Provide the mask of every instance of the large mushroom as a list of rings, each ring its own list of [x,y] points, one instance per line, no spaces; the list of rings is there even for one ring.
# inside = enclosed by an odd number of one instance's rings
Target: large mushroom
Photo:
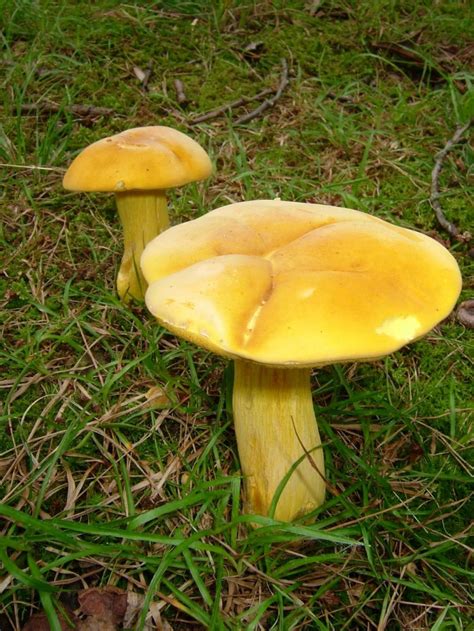
[[[276,505],[275,518],[289,521],[321,505],[325,496],[324,461],[310,389],[311,368],[335,362],[369,360],[381,357],[422,336],[450,313],[461,289],[461,276],[455,260],[443,246],[425,235],[393,225],[362,212],[329,206],[276,201],[250,201],[220,208],[196,220],[172,228],[148,244],[140,262],[149,287],[146,296],[147,307],[164,327],[184,338],[235,361],[233,412],[241,467],[245,480],[245,511],[268,516],[275,493],[284,478],[289,477]]]
[[[140,256],[146,244],[169,226],[166,193],[167,189],[208,177],[212,171],[212,165],[206,152],[196,141],[176,130],[162,125],[130,129],[94,143],[82,151],[70,165],[63,179],[63,185],[68,190],[90,192],[114,192],[120,218],[123,228],[124,252],[117,280],[117,288],[121,299],[126,301],[131,297],[143,299],[146,288],[139,266]]]

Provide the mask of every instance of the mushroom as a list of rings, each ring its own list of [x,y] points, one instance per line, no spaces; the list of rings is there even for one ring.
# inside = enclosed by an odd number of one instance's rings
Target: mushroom
[[[422,336],[450,313],[462,286],[457,262],[443,246],[425,235],[395,226],[357,210],[276,200],[243,202],[219,208],[196,220],[173,227],[149,243],[141,258],[142,271],[149,285],[145,303],[160,323],[172,332],[218,354],[235,359],[233,413],[245,493],[245,512],[268,516],[280,490],[274,516],[287,522],[320,506],[325,498],[324,460],[310,389],[311,368],[337,362],[377,359]]]
[[[131,297],[143,299],[146,287],[139,265],[140,256],[146,244],[169,226],[166,195],[166,189],[209,177],[212,171],[212,165],[206,152],[197,142],[177,130],[162,126],[151,126],[131,129],[93,143],[81,152],[70,165],[63,179],[63,185],[67,190],[94,192],[114,192],[124,235],[124,252],[117,280],[117,289],[122,300],[126,301]]]

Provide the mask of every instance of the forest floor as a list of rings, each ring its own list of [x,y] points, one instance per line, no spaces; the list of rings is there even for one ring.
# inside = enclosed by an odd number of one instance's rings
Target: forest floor
[[[62,188],[62,175],[74,156],[90,142],[135,126],[168,125],[191,135],[209,152],[216,170],[208,180],[170,191],[171,222],[186,222],[224,204],[258,198],[334,204],[358,209],[441,240],[457,259],[465,280],[461,300],[473,297],[473,241],[451,237],[439,225],[430,202],[432,173],[438,152],[474,114],[472,17],[468,2],[419,0],[409,2],[262,0],[67,1],[0,0],[0,197],[1,229],[0,324],[2,338],[0,388],[0,630],[38,629],[46,615],[51,629],[62,629],[60,619],[83,607],[86,596],[128,592],[135,600],[135,629],[422,630],[467,629],[472,618],[472,551],[468,542],[472,505],[472,332],[451,315],[421,340],[379,361],[320,368],[312,376],[313,397],[323,442],[331,491],[324,505],[303,521],[285,525],[272,520],[254,530],[241,512],[242,484],[231,417],[231,370],[228,363],[162,330],[142,304],[123,305],[116,296],[115,279],[123,246],[112,195],[70,193]],[[471,189],[474,157],[465,132],[443,161],[439,184],[443,213],[462,233],[473,232]],[[167,407],[154,407],[150,388],[166,389]],[[247,121],[238,119],[270,97],[270,106]],[[223,110],[202,123],[194,120],[217,107]]]

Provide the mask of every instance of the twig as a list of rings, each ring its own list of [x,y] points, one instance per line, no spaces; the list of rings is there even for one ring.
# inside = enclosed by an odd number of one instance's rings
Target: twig
[[[174,82],[174,86],[176,91],[177,96],[177,100],[180,105],[182,105],[186,104],[188,100],[184,90],[184,85],[182,81],[178,79],[177,78]]]
[[[282,70],[279,84],[275,96],[269,99],[267,99],[259,106],[250,112],[239,117],[234,123],[238,125],[246,123],[257,117],[267,109],[273,106],[280,97],[287,86],[289,82],[288,73],[288,65],[286,59],[282,59]]]
[[[461,241],[469,241],[472,236],[468,233],[461,234],[458,228],[451,222],[446,219],[442,210],[440,202],[439,179],[440,174],[445,158],[452,149],[462,138],[462,137],[472,124],[472,119],[462,126],[458,126],[452,138],[448,140],[444,147],[435,155],[435,164],[432,172],[431,183],[431,191],[430,202],[439,224],[445,230],[453,237]]]
[[[252,97],[242,97],[229,103],[214,109],[190,120],[189,123],[192,125],[200,123],[217,117],[240,106],[253,101],[258,100],[273,93],[273,97],[265,100],[255,109],[237,118],[234,124],[242,124],[247,122],[258,116],[267,109],[273,106],[280,97],[287,86],[289,82],[288,73],[288,65],[286,59],[282,59],[282,70],[280,80],[277,88],[267,88]]]
[[[79,105],[61,106],[55,103],[49,102],[40,102],[32,104],[24,104],[20,106],[21,113],[27,114],[42,113],[49,114],[61,112],[61,111],[68,112],[80,117],[89,117],[109,115],[113,113],[113,109],[102,107],[97,107],[89,105]]]
[[[266,88],[254,96],[248,97],[242,97],[229,103],[209,111],[190,120],[189,123],[193,125],[215,118],[233,109],[245,104],[264,97],[270,94],[275,94],[275,88]]]

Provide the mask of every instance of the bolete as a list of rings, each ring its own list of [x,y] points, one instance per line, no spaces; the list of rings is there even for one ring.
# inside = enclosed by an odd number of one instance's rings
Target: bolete
[[[114,192],[120,218],[123,228],[124,252],[117,280],[117,288],[121,299],[126,301],[131,297],[143,299],[146,286],[139,267],[140,256],[146,244],[169,226],[166,193],[166,189],[209,177],[212,171],[212,165],[206,152],[197,142],[177,130],[162,126],[151,126],[131,129],[93,143],[81,152],[70,165],[63,179],[63,185],[68,190],[90,192]]]
[[[245,481],[245,511],[266,516],[280,482],[289,474],[276,506],[275,518],[289,521],[321,505],[325,496],[324,462],[310,387],[310,369],[330,363],[377,359],[422,336],[450,313],[461,288],[460,272],[453,256],[441,244],[422,234],[396,226],[359,211],[322,205],[274,201],[246,201],[219,208],[196,220],[172,228],[149,243],[141,258],[142,271],[149,285],[145,303],[159,322],[173,333],[235,361],[233,412],[240,462]]]

